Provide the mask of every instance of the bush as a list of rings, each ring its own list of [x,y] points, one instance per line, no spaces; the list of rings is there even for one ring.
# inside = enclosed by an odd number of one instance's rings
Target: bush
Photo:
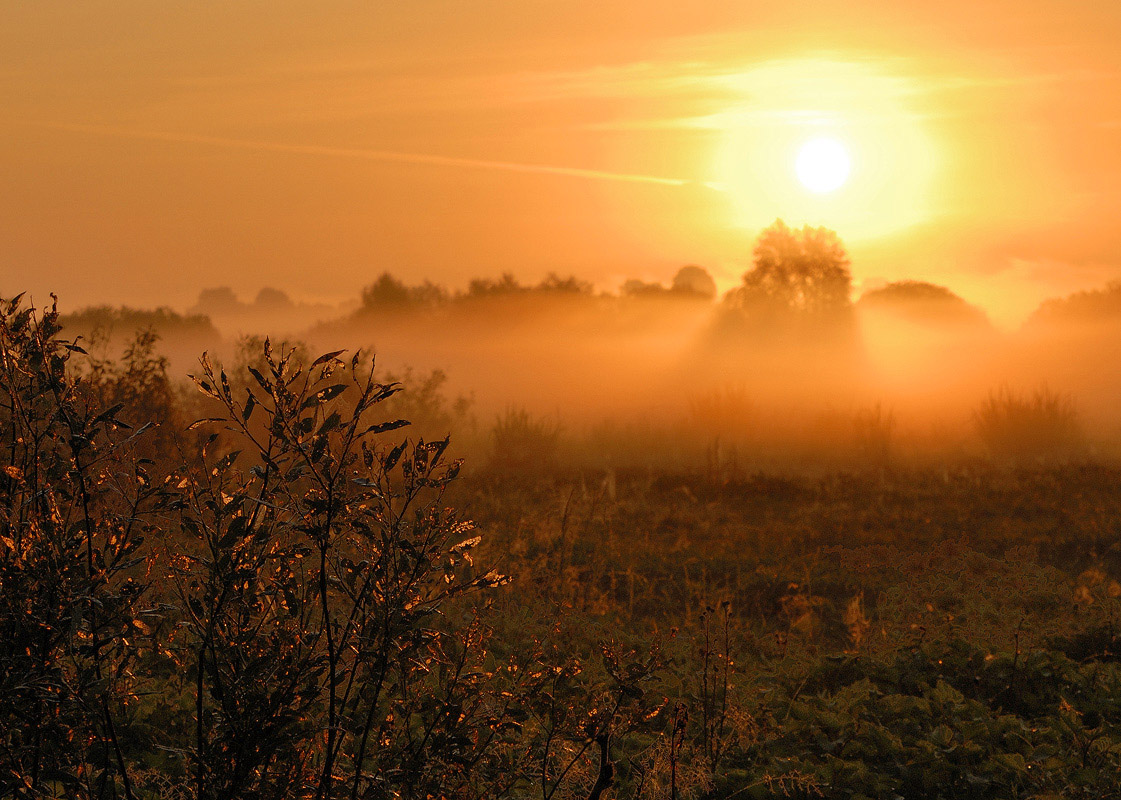
[[[268,342],[237,396],[228,375],[204,358],[198,382],[213,415],[192,425],[206,437],[195,462],[164,481],[153,479],[134,448],[152,424],[135,429],[121,417],[123,403],[103,405],[107,390],[135,400],[164,392],[162,365],[144,338],[129,351],[124,372],[68,368],[81,347],[59,339],[56,309],[37,313],[17,299],[0,303],[0,439],[7,459],[0,476],[0,797],[150,797],[152,792],[196,798],[481,796],[517,778],[513,750],[502,745],[512,703],[503,666],[488,654],[486,628],[470,619],[469,596],[506,579],[472,565],[473,525],[443,504],[445,490],[460,468],[444,458],[448,440],[379,444],[377,436],[408,424],[377,419],[377,408],[401,387],[374,381],[372,370],[332,352],[305,366],[290,352],[274,355]],[[443,617],[455,600],[456,619]]]
[[[0,478],[0,796],[131,796],[128,761],[137,745],[125,721],[127,708],[138,698],[139,680],[134,671],[153,622],[142,601],[148,589],[144,540],[153,530],[155,515],[166,506],[166,491],[147,476],[145,459],[136,459],[131,447],[140,434],[119,418],[120,404],[104,408],[90,383],[75,377],[67,368],[72,354],[84,352],[77,345],[56,338],[60,329],[56,306],[39,313],[16,299],[0,302],[0,442],[7,459]]]
[[[989,395],[974,415],[975,427],[982,440],[994,456],[1017,464],[1038,463],[1067,460],[1080,454],[1084,448],[1084,440],[1073,400],[1069,395],[1054,392],[1044,386],[1030,395],[1019,394],[1006,387],[1002,387]]]
[[[490,743],[503,716],[486,705],[486,652],[479,630],[444,624],[439,615],[445,602],[503,582],[498,573],[473,570],[469,552],[479,541],[470,523],[442,505],[443,491],[459,472],[459,463],[443,461],[448,440],[379,446],[375,437],[408,424],[404,420],[378,421],[373,412],[401,387],[377,382],[356,357],[345,362],[332,352],[304,366],[290,352],[274,355],[266,339],[262,370],[250,368],[253,381],[236,400],[227,375],[204,358],[198,386],[222,411],[202,426],[221,426],[232,438],[229,448],[204,453],[205,462],[187,476],[181,524],[193,541],[190,553],[177,567],[188,645],[182,649],[184,669],[195,676],[195,727],[192,757],[198,797],[273,796],[331,797],[343,786],[348,796],[435,796],[460,794],[495,778]]]
[[[526,409],[508,408],[502,416],[498,417],[491,431],[493,447],[490,466],[502,472],[525,472],[531,469],[535,470],[548,469],[554,465],[557,456],[562,428],[560,423],[532,417]]]

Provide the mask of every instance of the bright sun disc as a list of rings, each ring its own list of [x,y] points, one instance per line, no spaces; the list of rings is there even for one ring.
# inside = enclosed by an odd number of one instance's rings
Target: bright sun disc
[[[795,164],[796,173],[801,183],[813,192],[824,193],[833,191],[843,185],[849,175],[851,164],[848,154],[843,145],[835,139],[823,137],[813,139],[805,143],[799,150]]]

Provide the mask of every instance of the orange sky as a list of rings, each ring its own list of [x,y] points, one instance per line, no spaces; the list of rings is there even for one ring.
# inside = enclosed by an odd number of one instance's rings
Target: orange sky
[[[8,4],[0,36],[0,293],[58,291],[69,306],[91,302],[190,305],[200,288],[226,284],[249,298],[264,284],[318,299],[351,299],[382,270],[461,286],[470,277],[509,271],[531,281],[551,270],[576,274],[611,289],[628,276],[666,280],[682,263],[701,263],[728,287],[747,266],[754,232],[775,218],[830,224],[851,248],[857,281],[913,277],[942,282],[1012,323],[1043,298],[1121,277],[1121,2],[1078,2],[611,2],[584,0],[429,0],[417,3],[231,1],[175,4],[120,0],[108,2]],[[798,142],[819,131],[836,135],[854,156],[851,182],[831,196],[811,197],[792,176]]]

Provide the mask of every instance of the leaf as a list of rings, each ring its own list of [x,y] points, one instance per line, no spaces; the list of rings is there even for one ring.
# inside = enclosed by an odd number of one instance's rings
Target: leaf
[[[338,350],[320,356],[312,362],[311,366],[312,368],[336,359],[341,354],[346,351],[342,350]]]
[[[256,399],[252,392],[247,388],[246,390],[247,398],[242,411],[242,417],[245,422],[248,422],[256,406]]]
[[[220,459],[214,467],[220,471],[224,471],[230,467],[242,453],[242,449],[237,449],[226,454]]]
[[[328,386],[318,391],[313,395],[304,401],[301,408],[307,408],[317,404],[321,404],[329,401],[341,395],[346,389],[348,385],[340,383]]]
[[[375,404],[384,400],[401,391],[403,388],[399,383],[381,384],[376,392],[371,398],[370,403]]]
[[[459,543],[450,548],[452,552],[460,553],[476,546],[482,541],[482,536],[475,536]]]
[[[192,375],[191,377],[200,391],[209,397],[216,399],[218,399],[218,395],[209,381],[197,377]]]
[[[254,366],[248,366],[247,369],[261,387],[267,392],[272,392],[272,385]]]
[[[383,461],[383,469],[387,471],[391,470],[399,461],[407,445],[407,442],[402,442],[387,454]]]
[[[401,428],[411,424],[408,420],[398,419],[393,421],[378,423],[372,425],[367,428],[363,435],[372,433],[379,434]]]
[[[117,403],[104,411],[92,420],[91,427],[107,421],[112,421],[116,414],[124,408],[124,403]]]
[[[217,423],[226,421],[222,418],[213,417],[209,418],[204,418],[196,420],[189,425],[186,430],[189,431],[193,430],[203,425],[210,423]]]
[[[316,436],[321,436],[339,426],[341,422],[341,415],[336,410],[325,419],[316,432]]]

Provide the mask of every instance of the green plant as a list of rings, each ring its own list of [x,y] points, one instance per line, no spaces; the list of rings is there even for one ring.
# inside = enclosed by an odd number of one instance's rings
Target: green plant
[[[253,380],[236,399],[228,376],[204,357],[197,385],[221,410],[199,425],[223,427],[231,443],[217,453],[204,449],[205,462],[188,477],[181,524],[196,542],[178,569],[190,636],[186,666],[196,675],[193,759],[198,797],[262,796],[367,797],[453,794],[498,777],[487,765],[500,717],[486,703],[485,646],[477,633],[441,621],[441,608],[455,599],[504,582],[498,573],[473,570],[469,552],[478,542],[469,523],[442,505],[443,491],[459,472],[459,463],[444,463],[447,440],[379,446],[375,437],[408,424],[404,420],[380,421],[373,414],[400,386],[377,383],[356,357],[345,363],[333,352],[305,365],[291,351],[275,355],[266,339],[263,345],[262,369],[248,367]]]
[[[167,496],[165,490],[148,476],[145,459],[136,459],[131,447],[146,428],[133,431],[119,416],[123,406],[102,407],[97,391],[66,369],[71,356],[84,350],[61,339],[56,306],[41,311],[22,304],[22,296],[0,303],[0,443],[6,460],[0,479],[0,796],[134,797],[129,774],[129,757],[145,743],[134,740],[124,722],[127,707],[137,699],[138,679],[132,672],[150,629],[142,601],[147,589],[146,559],[140,548]]]

